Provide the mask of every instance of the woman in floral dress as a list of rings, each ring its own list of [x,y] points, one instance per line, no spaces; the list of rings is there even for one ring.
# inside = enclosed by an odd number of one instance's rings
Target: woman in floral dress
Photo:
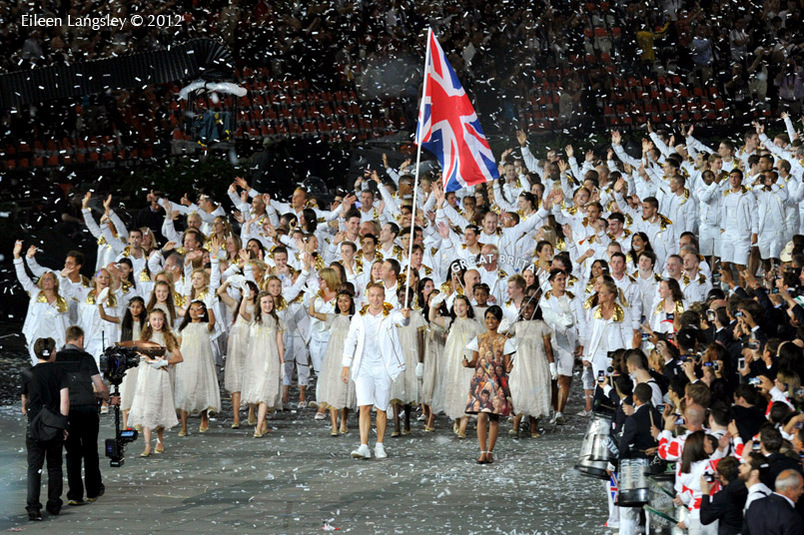
[[[466,410],[466,414],[476,414],[478,419],[477,426],[478,437],[481,453],[478,464],[493,464],[493,451],[497,440],[500,416],[507,417],[511,412],[512,406],[507,374],[512,370],[511,355],[515,351],[513,343],[504,335],[497,332],[503,316],[502,309],[496,305],[489,308],[485,314],[485,324],[488,331],[476,337],[467,347],[474,352],[471,362],[464,357],[463,366],[476,368],[471,380]]]

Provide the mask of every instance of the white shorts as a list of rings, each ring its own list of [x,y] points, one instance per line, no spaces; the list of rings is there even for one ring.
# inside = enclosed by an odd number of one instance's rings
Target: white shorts
[[[716,256],[720,256],[720,249],[721,235],[719,227],[701,225],[699,231],[699,253],[707,258],[712,255]]]
[[[786,244],[784,233],[779,231],[774,231],[770,232],[764,232],[758,235],[758,245],[760,253],[760,258],[763,260],[768,260],[772,258],[779,258],[782,250]]]
[[[746,240],[744,236],[735,236],[724,233],[722,236],[722,240],[720,245],[722,261],[736,264],[746,266],[749,258],[751,245],[750,238]]]
[[[392,379],[384,367],[377,367],[368,369],[362,368],[354,379],[355,385],[357,406],[374,405],[378,410],[387,412],[390,404]]]
[[[581,378],[583,387],[586,390],[593,390],[595,387],[595,377],[591,366],[584,366],[583,369]]]
[[[573,353],[556,344],[553,346],[553,350],[557,366],[557,371],[558,375],[571,377],[573,373],[575,358]]]

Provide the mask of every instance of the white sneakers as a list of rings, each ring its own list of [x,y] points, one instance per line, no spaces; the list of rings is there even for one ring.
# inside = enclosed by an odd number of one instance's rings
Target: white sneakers
[[[351,452],[351,455],[353,458],[367,460],[371,458],[371,454],[367,444],[363,444],[356,450]]]
[[[351,457],[358,459],[367,460],[371,458],[371,453],[367,444],[362,444],[358,449],[351,452]],[[374,454],[377,459],[386,459],[388,456],[382,443],[376,443],[374,450]]]

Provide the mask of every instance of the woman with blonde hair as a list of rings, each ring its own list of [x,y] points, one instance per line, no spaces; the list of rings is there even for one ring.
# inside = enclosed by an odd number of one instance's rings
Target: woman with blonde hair
[[[114,278],[107,269],[103,268],[96,272],[92,280],[92,287],[84,302],[79,304],[79,313],[80,323],[85,333],[84,350],[93,355],[98,364],[100,356],[105,348],[119,341],[119,329],[124,309],[113,291],[115,284]]]
[[[319,291],[309,300],[308,311],[314,311],[317,316],[311,317],[310,324],[311,335],[309,349],[311,364],[317,376],[320,372],[324,355],[331,333],[327,327],[325,321],[318,319],[319,315],[336,314],[337,298],[337,293],[341,285],[341,281],[335,269],[329,267],[318,270],[318,279]],[[325,407],[319,406],[315,419],[325,419]]]
[[[153,250],[157,249],[158,245],[156,238],[154,235],[152,230],[148,227],[140,227],[139,229],[142,235],[141,246],[147,256]]]
[[[41,276],[35,285],[26,273],[21,255],[22,241],[16,241],[13,252],[15,270],[20,283],[31,299],[24,321],[22,332],[27,342],[33,366],[38,360],[33,350],[33,343],[40,338],[54,338],[57,347],[62,347],[65,342],[65,333],[69,323],[69,306],[65,298],[59,294],[59,280],[55,273],[48,271]]]

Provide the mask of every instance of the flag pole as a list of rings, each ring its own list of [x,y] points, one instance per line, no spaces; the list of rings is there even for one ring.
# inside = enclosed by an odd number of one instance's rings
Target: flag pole
[[[412,258],[412,253],[415,235],[415,223],[417,203],[417,196],[419,184],[419,169],[421,157],[422,145],[421,141],[418,137],[419,133],[419,124],[417,120],[416,142],[417,146],[416,160],[414,174],[413,199],[411,218],[411,224],[408,251],[408,260],[405,278],[405,284],[406,288],[404,309],[409,307],[409,294],[407,290],[410,286],[410,273]],[[427,35],[422,92],[419,113],[419,121],[424,119],[425,100],[427,92],[428,70],[430,58],[430,45],[432,34],[432,29],[428,28]]]

